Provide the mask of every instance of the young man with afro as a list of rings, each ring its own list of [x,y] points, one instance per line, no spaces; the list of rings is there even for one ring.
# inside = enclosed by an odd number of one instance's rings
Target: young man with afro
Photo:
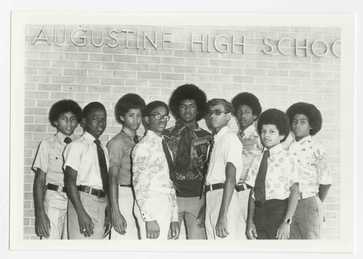
[[[289,122],[286,114],[280,110],[274,109],[269,109],[262,113],[258,121],[257,129],[264,147],[263,151],[253,161],[247,177],[246,183],[253,187],[250,195],[247,225],[247,235],[249,239],[288,239],[290,234],[290,227],[292,220],[299,198],[299,190],[297,166],[295,158],[284,149],[281,144],[286,138],[289,133]]]
[[[329,171],[325,149],[312,138],[319,132],[322,126],[322,117],[320,112],[314,105],[309,103],[299,102],[290,106],[287,111],[287,115],[289,116],[291,129],[294,134],[295,139],[289,149],[291,154],[296,157],[298,162],[299,174],[300,196],[299,202],[295,213],[291,227],[291,239],[319,239],[323,217],[322,203],[326,197],[332,181],[331,176],[331,172]]]
[[[107,144],[110,158],[110,165],[109,174],[110,190],[109,194],[110,202],[112,228],[111,233],[111,239],[138,239],[137,223],[133,213],[135,202],[132,185],[131,164],[131,152],[140,138],[135,134],[141,124],[142,118],[142,111],[145,106],[145,102],[139,95],[130,93],[121,97],[115,106],[115,113],[116,121],[122,125],[121,131],[114,136]]]
[[[75,139],[74,131],[80,122],[82,110],[78,104],[71,100],[62,100],[53,104],[49,112],[49,121],[53,127],[55,127],[57,132],[53,135],[41,141],[36,154],[32,169],[35,173],[33,189],[35,213],[35,232],[40,238],[55,239],[67,239],[67,209],[68,199],[64,188],[63,169],[63,153],[66,146]]]
[[[250,188],[245,182],[248,171],[254,158],[260,154],[262,150],[262,145],[257,130],[257,120],[261,112],[261,106],[257,96],[247,92],[243,92],[236,95],[232,100],[232,104],[235,116],[238,122],[239,130],[238,134],[243,146],[242,158],[243,164],[243,172],[236,186],[237,191],[243,217],[241,224],[243,224],[243,229],[246,229],[246,226]],[[246,232],[242,233],[242,238],[246,238]]]
[[[211,134],[207,131],[199,127],[198,123],[205,115],[207,97],[204,92],[196,86],[191,84],[185,84],[177,88],[172,94],[169,101],[169,105],[171,112],[176,120],[175,126],[164,131],[169,146],[175,158],[173,170],[171,173],[176,191],[179,214],[179,222],[185,226],[186,234],[186,239],[206,239],[203,212],[204,214],[205,196],[201,195],[202,191],[202,183],[206,171],[207,153],[211,138]]]

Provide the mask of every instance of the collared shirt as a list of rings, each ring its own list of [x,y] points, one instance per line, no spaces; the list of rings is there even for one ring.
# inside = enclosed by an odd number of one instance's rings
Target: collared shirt
[[[71,167],[73,170],[77,171],[77,178],[76,185],[85,185],[94,188],[98,189],[102,189],[102,182],[99,163],[96,144],[94,142],[95,138],[90,134],[88,132],[84,132],[82,136],[78,139],[69,144],[65,150],[64,154],[65,160],[64,169],[67,166]],[[108,153],[107,149],[101,144],[103,150],[105,155],[107,166],[108,169],[108,165],[109,161]]]
[[[243,167],[243,171],[239,180],[239,183],[243,183],[246,179],[247,177],[247,173],[255,157],[259,155],[262,151],[263,147],[261,143],[260,138],[257,132],[256,123],[256,121],[246,128],[243,132],[239,132],[239,134],[238,135],[242,143],[243,149],[242,155]]]
[[[227,126],[224,126],[214,137],[214,144],[211,155],[206,180],[206,185],[214,184],[219,183],[224,183],[226,179],[226,174],[225,176],[227,162],[231,163],[235,166],[236,170],[236,183],[240,177],[242,173],[243,167],[243,163],[241,158],[243,149],[242,144],[238,137],[236,133]]]
[[[189,151],[190,157],[190,163],[182,170],[177,170],[173,171],[175,182],[174,183],[178,196],[187,197],[192,197],[199,196],[202,186],[203,177],[206,172],[207,154],[212,136],[209,132],[201,128],[196,123],[196,127],[191,129],[191,146]],[[174,158],[176,158],[180,147],[180,143],[183,131],[186,127],[183,123],[177,122],[175,127],[166,130],[164,134],[166,135],[166,140]]]
[[[32,170],[35,171],[39,169],[47,174],[46,179],[46,183],[51,183],[57,185],[64,186],[63,162],[64,164],[63,154],[66,144],[64,141],[67,136],[62,133],[58,131],[57,133],[41,141],[32,166]],[[74,135],[70,136],[72,140],[76,138]]]
[[[152,211],[155,211],[154,205],[152,198],[160,194],[165,194],[169,196],[172,204],[172,209],[173,221],[178,221],[178,210],[176,200],[176,195],[173,183],[170,179],[168,164],[162,146],[162,138],[149,129],[143,139],[137,144],[132,152],[133,185],[134,186],[135,196],[137,203],[144,221],[151,221],[155,219]]]
[[[327,185],[332,183],[331,173],[328,166],[325,149],[321,145],[314,141],[310,135],[300,140],[292,142],[289,149],[291,154],[296,158],[298,166],[299,171],[299,189],[301,193],[303,198],[311,197],[318,193],[320,184]]]
[[[281,144],[278,144],[270,149],[270,155],[268,161],[265,184],[265,188],[266,200],[275,199],[285,199],[289,197],[290,193],[290,188],[294,183],[298,183],[298,173],[297,164],[295,159],[289,152],[285,150]],[[259,168],[263,155],[263,151],[253,161],[246,180],[246,183],[254,187]]]
[[[131,185],[131,152],[135,145],[134,140],[123,131],[114,136],[106,145],[109,153],[110,161],[110,168],[115,167],[119,168],[118,184],[127,185]]]

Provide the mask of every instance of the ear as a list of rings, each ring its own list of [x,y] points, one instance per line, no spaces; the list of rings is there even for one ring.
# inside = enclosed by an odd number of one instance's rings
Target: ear
[[[280,142],[287,136],[284,135],[279,135]]]
[[[149,116],[145,116],[144,118],[144,122],[148,125],[149,125]]]
[[[57,120],[56,120],[52,122],[55,127],[59,127],[57,126],[59,125]]]
[[[86,119],[84,118],[82,118],[80,122],[80,126],[84,129],[86,125]]]
[[[125,120],[124,116],[120,115],[119,118],[123,123]]]
[[[254,115],[253,116],[253,121],[255,121],[256,120],[258,116]]]

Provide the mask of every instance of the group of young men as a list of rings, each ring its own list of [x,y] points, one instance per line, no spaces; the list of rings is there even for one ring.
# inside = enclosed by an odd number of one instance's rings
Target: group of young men
[[[275,109],[269,109],[261,113],[261,106],[257,97],[247,92],[239,93],[229,102],[224,99],[212,99],[208,101],[205,93],[194,84],[186,84],[175,89],[170,98],[169,105],[161,101],[153,101],[146,105],[143,99],[137,94],[127,94],[121,97],[115,106],[115,118],[123,127],[105,146],[99,140],[106,127],[106,108],[99,102],[88,103],[82,110],[77,103],[71,100],[61,100],[52,106],[49,113],[49,121],[57,130],[56,134],[41,141],[32,168],[35,172],[34,185],[35,231],[40,238],[55,239],[177,239],[182,236],[189,239],[319,239],[323,218],[322,205],[332,181],[324,150],[312,137],[321,129],[322,123],[321,113],[314,105],[302,102],[291,105],[286,112]],[[228,125],[234,116],[239,126],[238,132]],[[85,132],[77,138],[74,132],[79,123]],[[175,126],[166,129],[171,113],[175,119]],[[142,123],[146,129],[144,137],[136,135]],[[202,129],[198,123],[203,118],[209,130]],[[293,140],[288,144],[285,140],[290,134]],[[180,235],[180,229],[186,232]]]

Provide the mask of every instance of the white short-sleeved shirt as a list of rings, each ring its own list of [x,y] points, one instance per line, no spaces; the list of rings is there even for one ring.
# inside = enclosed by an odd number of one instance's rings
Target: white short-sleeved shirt
[[[102,182],[99,163],[96,144],[94,142],[95,138],[87,132],[84,133],[80,138],[69,144],[65,150],[64,155],[65,160],[64,169],[67,165],[77,172],[77,178],[76,185],[85,185],[94,188],[98,189],[102,189]],[[109,158],[108,153],[106,148],[101,144],[106,158],[107,168],[109,168]]]
[[[296,161],[294,157],[287,151],[283,147],[280,143],[270,149],[270,155],[268,158],[268,162],[265,183],[265,188],[266,200],[275,199],[280,199],[282,200],[288,198],[290,194],[290,188],[294,183],[298,183],[298,171]],[[259,169],[260,165],[263,155],[263,150],[260,155],[255,158],[248,173],[246,181],[248,185],[254,186]]]
[[[39,169],[47,174],[46,179],[46,183],[50,183],[62,186],[64,185],[64,176],[62,167],[64,162],[63,154],[66,144],[64,141],[67,136],[57,131],[57,133],[41,141],[32,166],[32,170],[35,172]],[[70,137],[73,141],[76,137],[71,135]]]
[[[214,184],[219,183],[224,183],[226,179],[225,172],[227,162],[231,163],[235,166],[236,170],[236,183],[240,177],[242,173],[243,168],[242,153],[243,149],[242,144],[238,137],[236,132],[225,126],[214,136],[214,143],[213,148],[210,159],[206,181],[206,185]]]
[[[299,189],[301,193],[303,198],[314,196],[318,193],[320,184],[327,185],[332,183],[331,173],[328,166],[326,154],[325,149],[321,145],[314,141],[310,135],[298,141],[294,141],[291,143],[289,151],[296,159],[298,165],[299,179]]]

